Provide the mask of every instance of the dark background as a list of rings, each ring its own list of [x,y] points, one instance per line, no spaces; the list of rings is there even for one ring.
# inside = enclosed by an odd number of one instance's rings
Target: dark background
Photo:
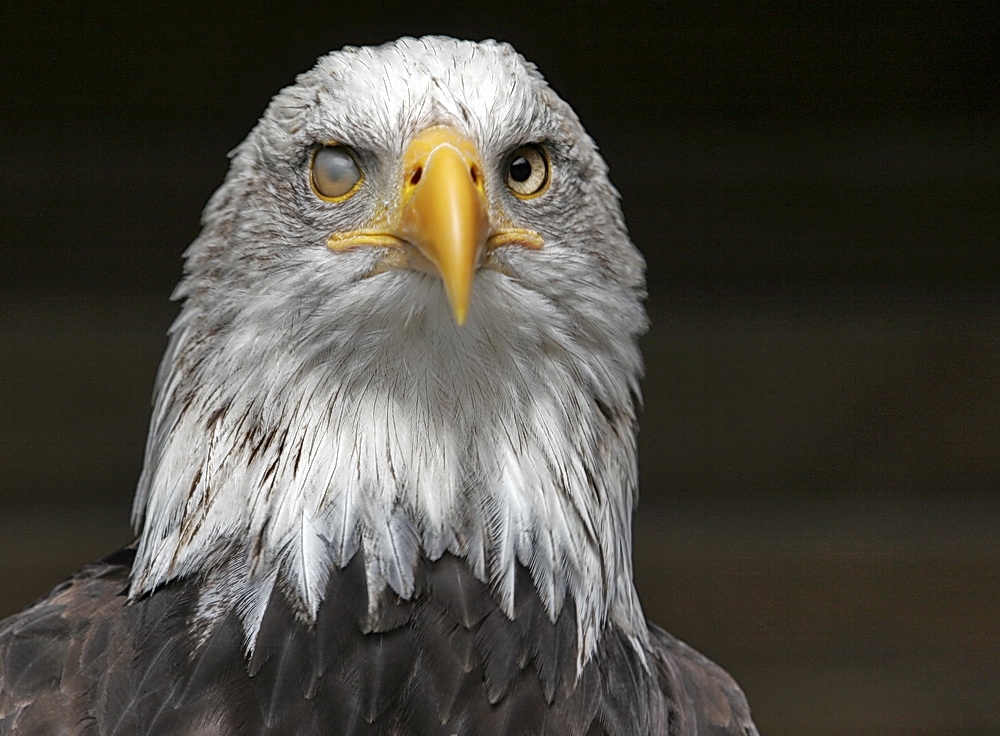
[[[330,49],[432,32],[510,40],[576,109],[608,159],[634,237],[648,258],[652,331],[644,343],[648,361],[642,459],[643,499],[636,521],[638,584],[650,616],[725,665],[742,682],[764,735],[1000,734],[1000,335],[998,328],[1000,204],[1000,35],[996,3],[879,3],[530,3],[526,7],[400,3],[9,3],[0,14],[0,247],[0,615],[15,611],[79,566],[128,540],[127,511],[140,464],[154,374],[176,306],[167,301],[181,270],[180,253],[197,233],[199,210],[225,174],[227,152],[244,137],[273,94]]]

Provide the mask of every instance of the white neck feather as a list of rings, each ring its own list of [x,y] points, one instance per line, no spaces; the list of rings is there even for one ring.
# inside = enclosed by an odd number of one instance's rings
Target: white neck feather
[[[448,552],[465,558],[477,577],[491,585],[501,607],[512,611],[515,564],[527,566],[551,617],[559,615],[566,595],[575,599],[581,659],[587,659],[608,620],[644,640],[644,621],[632,586],[630,521],[636,485],[634,404],[640,367],[634,340],[604,351],[558,329],[559,320],[542,301],[494,271],[480,273],[467,326],[453,326],[439,281],[413,272],[392,272],[360,282],[329,311],[343,315],[322,334],[289,336],[260,324],[275,305],[265,296],[223,325],[190,297],[176,323],[161,373],[146,462],[133,512],[141,534],[130,594],[137,597],[172,579],[195,574],[217,582],[211,605],[239,601],[250,648],[271,588],[280,576],[306,618],[316,614],[331,568],[345,566],[359,550],[365,555],[371,604],[376,608],[387,587],[405,599],[413,594],[414,570],[421,556],[435,559]],[[377,324],[365,316],[366,304],[377,298],[381,307]]]

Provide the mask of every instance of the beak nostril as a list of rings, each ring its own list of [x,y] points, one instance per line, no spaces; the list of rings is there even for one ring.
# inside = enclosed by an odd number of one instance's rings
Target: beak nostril
[[[410,184],[414,185],[418,184],[422,176],[423,171],[422,167],[418,166],[411,175],[410,180]]]
[[[470,174],[473,184],[478,184],[479,180],[479,171],[477,166],[474,165],[470,167]]]

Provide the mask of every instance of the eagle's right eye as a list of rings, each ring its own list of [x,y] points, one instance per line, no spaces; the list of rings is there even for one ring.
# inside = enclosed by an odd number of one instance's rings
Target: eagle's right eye
[[[353,152],[348,147],[338,144],[332,143],[318,147],[314,153],[311,163],[311,183],[313,190],[318,197],[326,201],[342,201],[353,195],[361,186],[364,180],[364,176]]]

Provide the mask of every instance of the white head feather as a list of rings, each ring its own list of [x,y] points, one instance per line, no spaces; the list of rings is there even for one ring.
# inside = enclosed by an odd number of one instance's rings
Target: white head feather
[[[136,598],[177,577],[196,574],[205,579],[205,612],[230,604],[240,608],[251,648],[261,612],[277,579],[305,618],[315,615],[330,572],[363,550],[373,607],[387,587],[404,598],[412,596],[416,562],[449,552],[463,557],[510,612],[516,563],[526,565],[551,616],[558,615],[568,594],[575,600],[581,660],[588,656],[609,620],[641,642],[646,627],[632,585],[630,520],[636,493],[636,416],[641,368],[637,339],[646,328],[642,258],[629,241],[605,164],[569,106],[559,99],[532,66],[507,45],[431,37],[332,53],[275,97],[258,125],[234,152],[231,171],[206,208],[203,231],[187,252],[186,276],[174,296],[185,300],[160,371],[145,464],[133,511],[141,535],[130,593]],[[477,272],[466,325],[454,325],[441,281],[419,270],[395,269],[371,276],[377,248],[332,252],[324,244],[331,233],[356,229],[396,204],[398,161],[410,139],[428,126],[445,123],[460,130],[479,147],[491,212],[544,237],[542,249],[500,248],[493,254],[505,268]],[[356,196],[336,208],[314,197],[308,182],[309,157],[316,144],[333,139],[362,151],[366,182]],[[552,182],[545,196],[522,202],[505,191],[502,166],[517,145],[545,140],[552,159]]]

